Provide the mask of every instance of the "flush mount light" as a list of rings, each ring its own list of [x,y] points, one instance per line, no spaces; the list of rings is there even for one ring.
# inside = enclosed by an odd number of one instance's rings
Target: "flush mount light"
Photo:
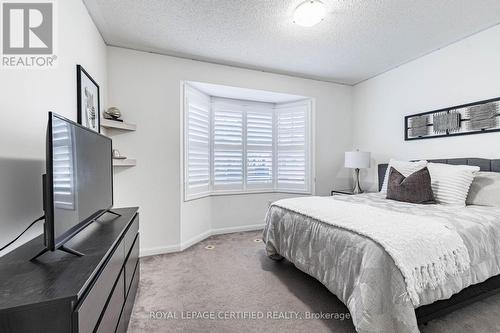
[[[299,5],[295,10],[293,18],[295,23],[302,26],[306,27],[310,27],[318,23],[324,19],[326,11],[324,5],[321,1],[315,0],[307,0]]]

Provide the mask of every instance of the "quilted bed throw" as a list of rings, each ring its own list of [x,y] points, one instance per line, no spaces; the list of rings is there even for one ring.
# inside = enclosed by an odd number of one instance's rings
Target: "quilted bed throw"
[[[276,201],[273,205],[287,209],[342,229],[348,230],[369,238],[379,244],[393,259],[405,280],[407,293],[415,307],[420,306],[419,293],[428,288],[435,288],[446,280],[446,277],[456,275],[470,267],[470,257],[467,249],[462,239],[452,226],[447,224],[445,220],[437,217],[419,216],[393,211],[352,202],[346,202],[327,197],[301,197]]]

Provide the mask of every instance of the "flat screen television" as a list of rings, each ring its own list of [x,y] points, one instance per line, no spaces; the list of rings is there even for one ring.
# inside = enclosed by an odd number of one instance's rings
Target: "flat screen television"
[[[64,243],[113,206],[113,180],[112,157],[112,143],[111,139],[54,113],[49,112],[46,141],[46,174],[44,178],[45,240],[46,251],[53,251],[61,249],[74,254],[82,255],[64,248]]]

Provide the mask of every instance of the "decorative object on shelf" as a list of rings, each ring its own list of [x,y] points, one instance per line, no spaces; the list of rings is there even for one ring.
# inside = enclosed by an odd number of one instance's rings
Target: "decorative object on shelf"
[[[99,133],[100,133],[100,97],[99,86],[96,82],[84,69],[81,65],[77,65],[77,117],[78,123]]]
[[[123,122],[123,121],[124,120],[120,119],[122,115],[121,111],[116,107],[111,107],[104,111],[104,118],[106,119]]]
[[[412,140],[441,137],[462,135],[486,133],[500,131],[500,98],[496,98],[468,104],[422,113],[411,115],[405,117],[405,140]]]
[[[112,155],[113,159],[125,159],[128,157],[121,155],[121,154],[119,150],[117,149],[113,149],[112,151]]]
[[[369,168],[370,166],[371,154],[368,152],[360,152],[359,150],[355,150],[357,151],[345,152],[345,167],[348,168],[354,169],[354,176],[355,184],[352,193],[357,194],[364,193],[360,186],[359,173],[360,169],[365,168]]]
[[[107,130],[106,134],[110,136],[116,131],[120,132],[125,131],[136,131],[136,124],[124,122],[121,118],[122,114],[119,108],[114,106],[109,108],[103,112],[103,118],[100,125]],[[117,149],[113,149],[112,154],[112,161],[113,167],[126,168],[133,167],[137,165],[137,160],[123,156],[121,152]]]

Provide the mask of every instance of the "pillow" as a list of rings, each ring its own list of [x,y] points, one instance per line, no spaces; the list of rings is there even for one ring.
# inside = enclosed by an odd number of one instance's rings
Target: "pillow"
[[[466,202],[469,205],[474,205],[489,206],[500,207],[500,173],[494,172],[478,172],[475,177],[471,185],[468,196]]]
[[[481,169],[477,166],[453,165],[437,163],[428,163],[427,167],[428,167],[431,178],[432,189],[437,203],[450,205],[465,206],[469,189],[476,173]]]
[[[406,177],[414,172],[424,168],[427,164],[427,161],[424,160],[415,162],[399,161],[391,158],[385,175],[383,184],[380,193],[387,193],[387,187],[389,175],[389,172],[392,166],[404,176]]]
[[[392,167],[391,167],[388,180],[387,199],[390,199],[405,202],[420,204],[424,204],[435,203],[435,201],[431,185],[431,179],[428,168],[426,167],[413,173],[407,177]]]

